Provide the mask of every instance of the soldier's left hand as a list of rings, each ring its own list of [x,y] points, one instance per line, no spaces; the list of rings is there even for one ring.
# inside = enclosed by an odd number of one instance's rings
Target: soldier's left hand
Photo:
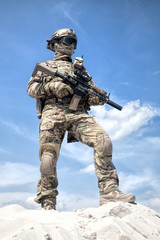
[[[93,106],[96,105],[103,105],[104,103],[100,101],[99,97],[98,96],[94,96],[90,95],[88,99],[88,104]]]

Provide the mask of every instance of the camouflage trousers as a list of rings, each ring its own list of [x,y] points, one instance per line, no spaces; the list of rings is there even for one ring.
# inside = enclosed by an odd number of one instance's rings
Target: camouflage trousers
[[[101,194],[107,193],[118,189],[118,181],[119,183],[117,172],[112,162],[112,144],[110,139],[106,132],[102,128],[95,120],[93,116],[89,115],[82,107],[78,107],[78,110],[75,112],[68,110],[68,106],[64,106],[60,105],[58,106],[54,104],[45,106],[43,112],[40,127],[39,142],[40,140],[40,155],[41,165],[40,169],[41,173],[41,177],[38,183],[36,202],[41,203],[46,199],[51,200],[51,199],[55,200],[58,193],[57,189],[58,183],[56,168],[58,158],[61,145],[66,131],[68,131],[71,140],[77,140],[90,147],[94,148],[94,159],[95,171],[98,178],[98,186]]]

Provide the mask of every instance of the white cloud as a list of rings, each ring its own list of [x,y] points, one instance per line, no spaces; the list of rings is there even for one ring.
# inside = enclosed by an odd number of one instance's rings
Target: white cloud
[[[147,166],[158,171],[157,167],[159,166],[160,145],[160,137],[146,137],[140,136],[142,137],[136,136],[130,136],[128,138],[114,142],[113,147],[114,151],[113,152],[113,160],[116,166],[117,162],[121,164],[121,168],[123,166],[127,169],[131,171],[137,171],[137,169],[145,168]]]
[[[153,75],[155,75],[155,76],[160,74],[160,70],[158,70],[151,73]]]
[[[160,150],[160,137],[147,137],[146,140],[148,144],[152,150]]]
[[[158,212],[160,212],[160,191],[159,187],[160,183],[160,177],[151,169],[147,169],[141,170],[141,172],[133,174],[127,174],[123,172],[121,172],[119,173],[120,183],[120,190],[121,190],[126,193],[129,192],[137,192],[136,198],[138,202],[149,207],[149,208],[153,209]]]
[[[28,208],[38,208],[42,205],[37,204],[34,200],[35,196],[31,196],[31,194],[28,195],[30,196],[26,196],[28,197],[24,199],[24,205],[22,206],[26,206]]]
[[[58,3],[57,6],[56,4],[52,10],[56,15],[57,12],[61,12],[62,13],[61,15],[69,20],[71,23],[72,24],[86,37],[88,37],[88,35],[85,31],[81,26],[78,19],[79,16],[79,20],[83,14],[83,12],[80,12],[78,8],[77,9],[76,13],[75,11],[75,7],[73,12],[73,5],[76,3],[73,1],[67,2],[63,1],[65,2]],[[73,15],[74,12],[74,17],[72,17]]]
[[[1,178],[0,185],[2,187],[9,185],[21,184],[25,184],[31,182],[37,181],[38,179],[39,173],[39,169],[36,167],[28,164],[20,163],[5,162],[0,164],[0,174]]]
[[[13,153],[3,148],[0,148],[0,153],[5,154],[7,154],[12,155]]]
[[[98,207],[99,203],[99,196],[98,196],[95,194],[91,196],[86,196],[79,194],[68,194],[65,192],[60,192],[60,193],[57,198],[57,204],[56,209],[59,211],[72,211],[75,209],[85,208],[92,207]],[[34,202],[35,195],[34,197],[33,194],[28,192],[20,193],[22,192],[18,192],[10,193],[12,192],[8,192],[6,193],[0,193],[0,207],[1,207],[12,204],[17,204],[21,205],[26,208],[33,209],[42,207],[41,206],[41,205]]]
[[[68,194],[64,192],[60,192],[59,196],[58,194],[57,205],[57,210],[62,211],[70,211],[76,209],[92,207],[98,207],[99,203],[99,195],[98,197],[95,193],[93,196],[86,196],[79,194]]]
[[[121,187],[122,191],[127,192],[135,190],[139,190],[145,187],[150,188],[156,189],[159,187],[160,181],[160,180],[156,174],[154,174],[153,170],[149,169],[146,168],[146,169],[140,171],[140,172],[133,174],[127,174],[123,172],[121,172],[119,173],[120,183],[120,189]]]
[[[65,137],[62,147],[61,154],[66,157],[68,157],[82,163],[82,164],[89,163],[93,162],[93,149],[81,143],[70,143],[68,144],[66,139]]]
[[[155,194],[154,192],[153,195],[147,200],[141,200],[140,202],[144,205],[148,206],[149,208],[153,209],[158,212],[160,212],[160,193],[158,196],[154,196]]]
[[[19,135],[35,143],[38,143],[38,136],[30,132],[29,131],[27,128],[21,125],[20,127],[20,125],[15,123],[12,121],[5,121],[1,119],[0,118],[0,123],[1,123],[8,128],[9,128],[14,132]]]
[[[130,84],[130,82],[128,81],[123,81],[119,83],[125,86],[131,85]]]
[[[152,118],[156,116],[160,116],[160,115],[159,111],[148,105],[144,106],[141,106],[139,100],[135,101],[130,102],[124,106],[121,112],[115,109],[108,110],[107,111],[105,106],[99,106],[93,107],[91,112],[94,116],[95,115],[97,122],[108,132],[111,137],[112,140],[116,140],[121,139],[140,129],[142,126],[146,126]]]
[[[6,192],[4,193],[0,193],[0,207],[1,207],[12,204],[18,204],[23,206],[27,208],[35,208],[39,207],[39,205],[35,203],[33,199],[35,198],[32,196],[32,193],[26,192]]]
[[[95,174],[95,171],[94,164],[91,164],[86,167],[82,169],[80,169],[80,173],[84,173]]]

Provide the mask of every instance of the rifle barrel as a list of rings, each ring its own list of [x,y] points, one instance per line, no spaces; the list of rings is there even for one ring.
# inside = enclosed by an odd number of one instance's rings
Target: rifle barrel
[[[114,102],[109,99],[108,100],[107,98],[106,103],[117,109],[121,111],[123,107],[118,104]]]

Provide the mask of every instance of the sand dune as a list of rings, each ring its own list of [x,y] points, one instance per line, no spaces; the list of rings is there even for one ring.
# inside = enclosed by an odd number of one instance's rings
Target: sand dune
[[[74,210],[73,212],[60,212],[53,210],[46,211],[42,209],[28,210],[19,205],[11,205],[1,208],[0,209],[0,240],[73,240],[147,240],[160,240],[160,214],[140,204],[135,205],[131,204],[118,202],[116,203],[111,202],[98,208],[91,208]]]

